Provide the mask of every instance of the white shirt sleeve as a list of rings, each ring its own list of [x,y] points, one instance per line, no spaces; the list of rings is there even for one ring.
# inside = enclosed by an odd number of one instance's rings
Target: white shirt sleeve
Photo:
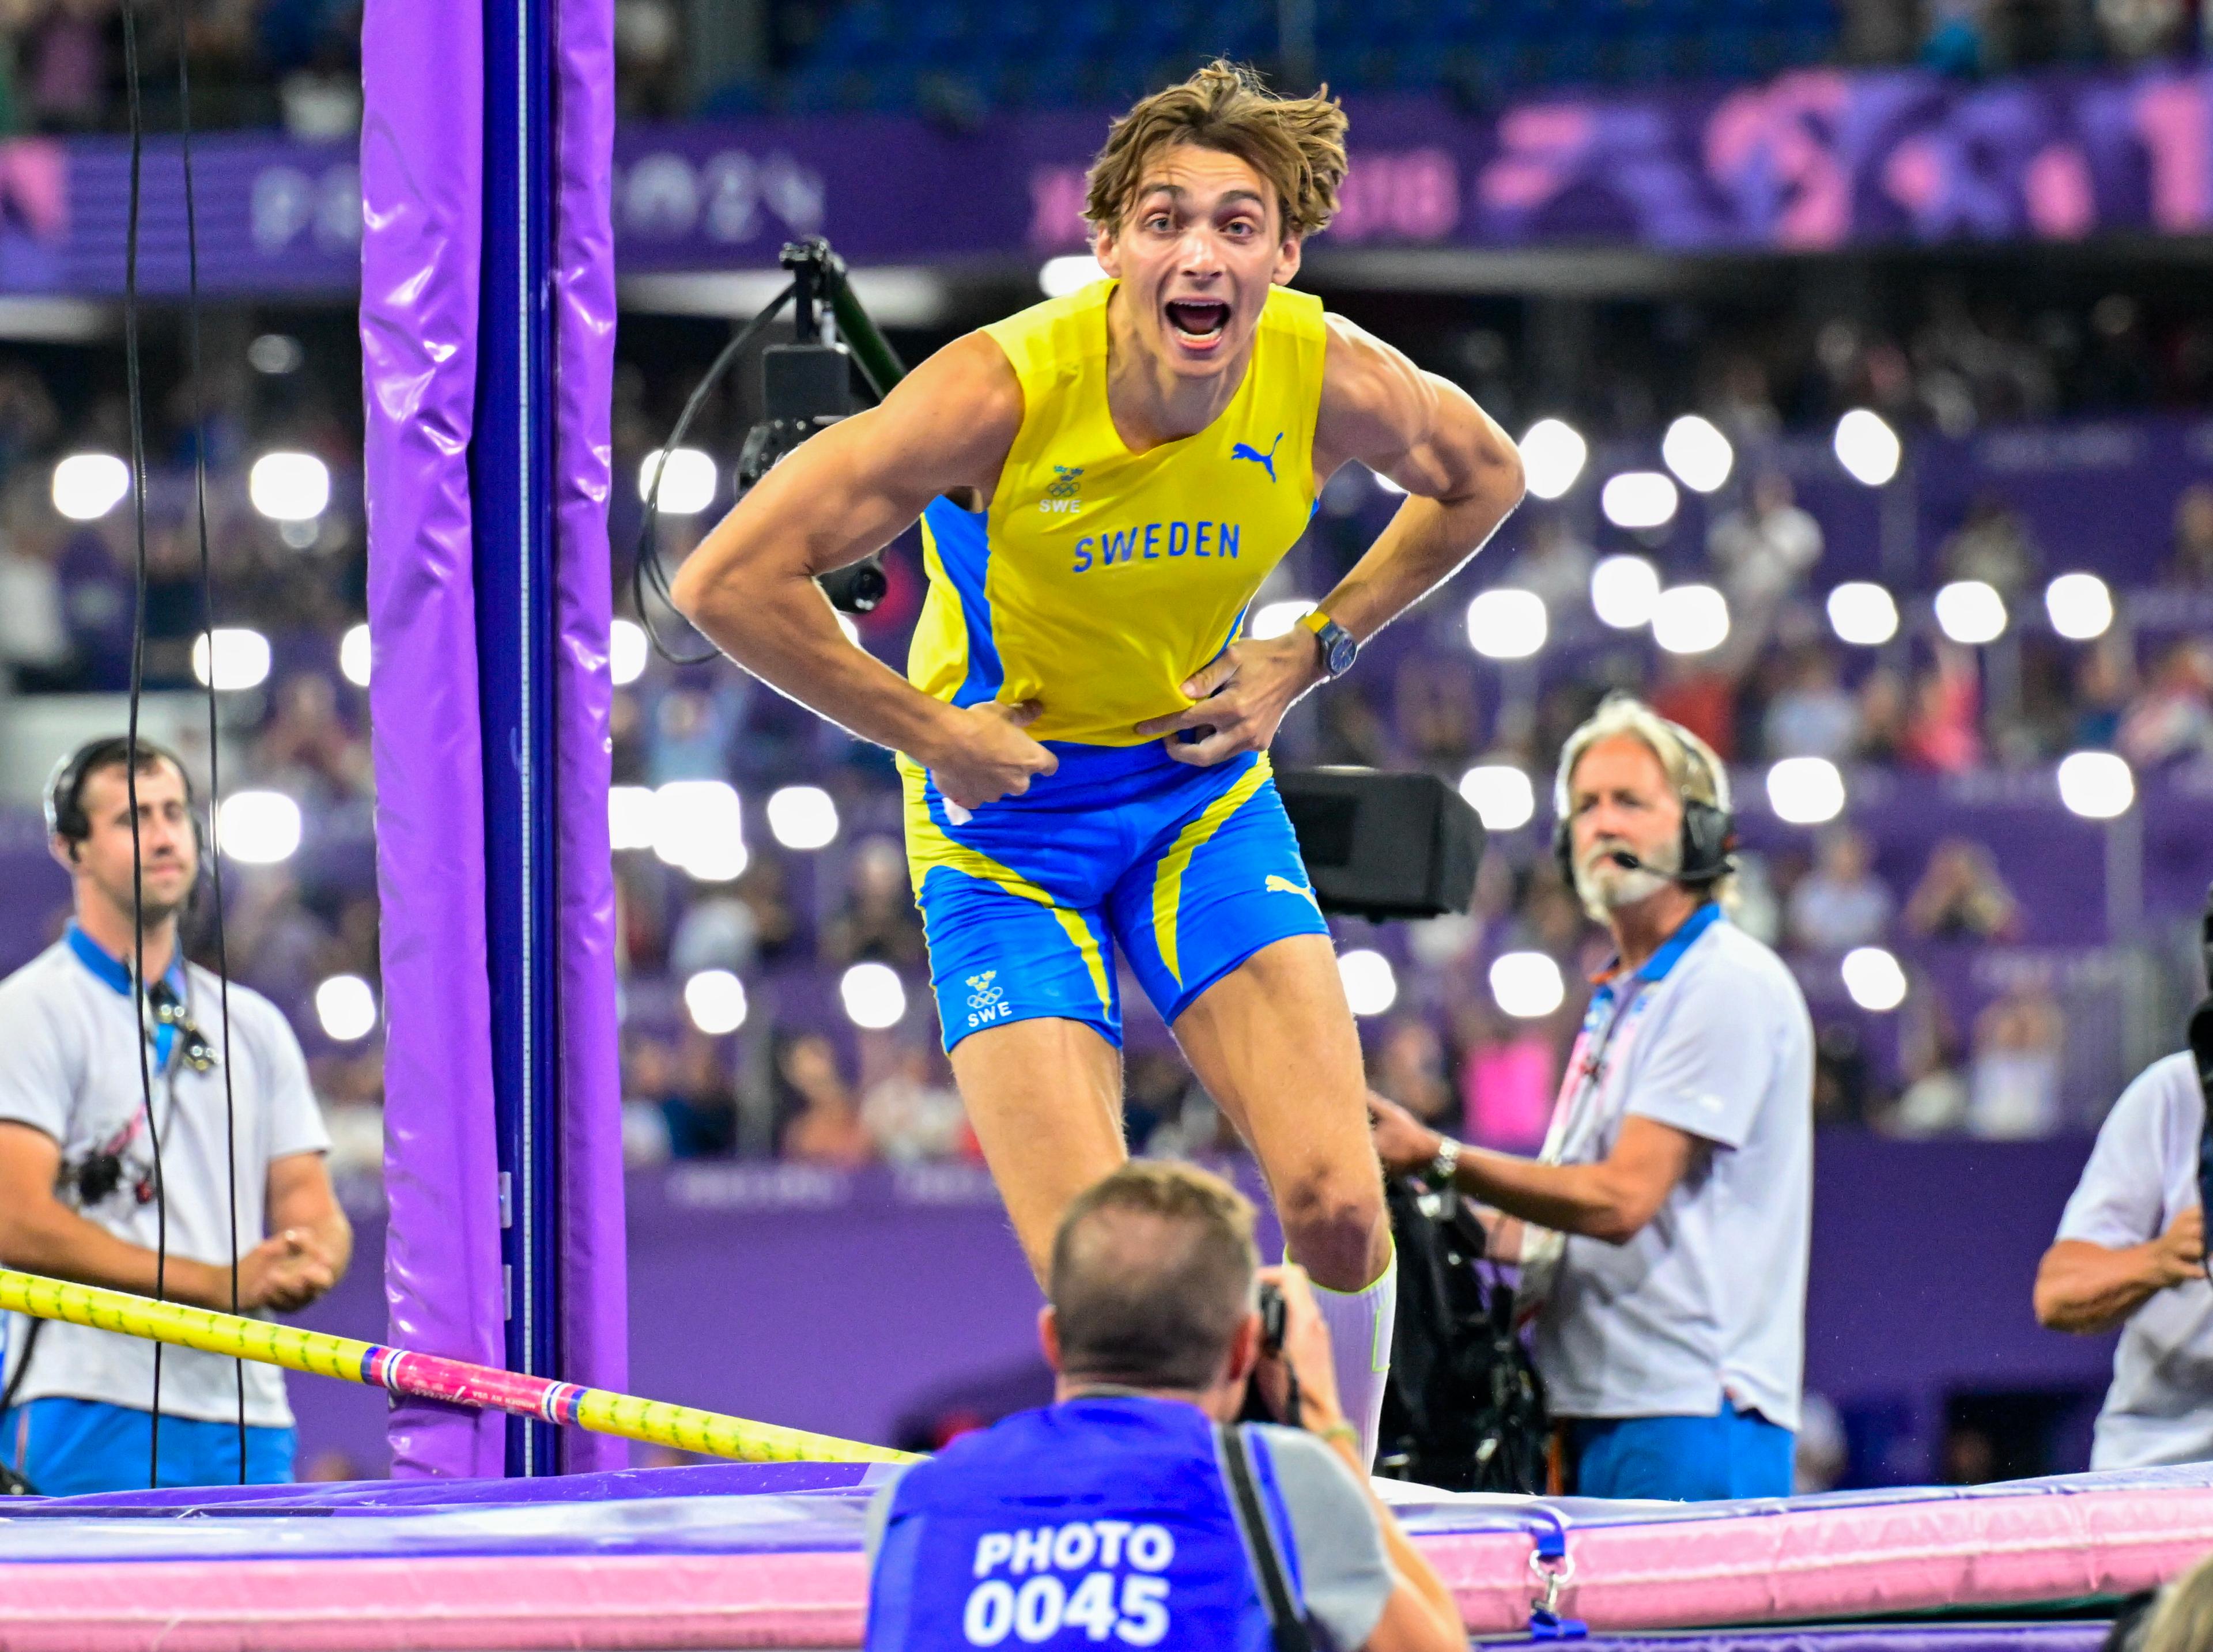
[[[1636,1052],[1623,1113],[1644,1117],[1725,1147],[1741,1148],[1749,1137],[1774,1073],[1780,1042],[1753,1025],[1767,1007],[1748,991],[1753,983],[1724,973],[1684,984],[1687,990],[1672,997],[1663,1020],[1643,1035],[1652,1042]]]
[[[0,1063],[0,1119],[35,1127],[67,1148],[80,1063],[72,1060],[61,1013],[35,991],[35,980],[21,976],[0,991],[0,1045],[8,1054]]]
[[[269,1122],[269,1155],[271,1160],[302,1153],[328,1151],[330,1139],[312,1088],[302,1050],[290,1027],[273,1005],[257,1004],[262,1023],[260,1031]]]
[[[2110,1249],[2124,1249],[2149,1241],[2163,1231],[2167,1114],[2157,1064],[2137,1076],[2125,1090],[2105,1120],[2081,1179],[2063,1214],[2056,1239],[2088,1241]]]

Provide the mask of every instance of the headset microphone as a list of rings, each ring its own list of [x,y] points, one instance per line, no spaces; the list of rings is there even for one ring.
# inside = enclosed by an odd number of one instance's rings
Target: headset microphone
[[[1631,871],[1645,869],[1645,864],[1638,857],[1630,851],[1618,849],[1607,851],[1606,857],[1621,869]]]

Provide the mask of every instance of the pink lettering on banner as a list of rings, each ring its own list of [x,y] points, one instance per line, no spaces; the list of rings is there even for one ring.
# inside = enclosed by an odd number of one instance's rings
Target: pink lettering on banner
[[[2076,144],[2056,141],[2034,155],[2025,168],[2023,181],[2026,205],[2030,221],[2040,235],[2055,240],[2070,240],[2081,238],[2094,226],[2098,214],[2094,189],[2087,160]]]
[[[1501,119],[1497,128],[1502,153],[1478,174],[1475,194],[1483,208],[1518,214],[1535,210],[1565,191],[1573,182],[1594,141],[1597,122],[1588,105],[1555,102],[1512,109]]]
[[[47,138],[20,138],[0,143],[0,199],[4,199],[7,215],[42,241],[58,241],[66,235],[69,225],[66,154],[61,143]]]
[[[1458,167],[1453,156],[1439,149],[1425,149],[1401,153],[1355,151],[1340,194],[1339,210],[1331,227],[1335,240],[1358,241],[1389,236],[1425,241],[1442,239],[1457,228],[1460,216]]]
[[[2158,229],[2172,232],[2199,231],[2213,220],[2213,167],[2209,167],[2209,150],[2213,150],[2213,109],[2209,109],[2209,88],[2204,78],[2161,78],[2145,86],[2137,96],[2134,109],[2136,128],[2149,153],[2151,174],[2152,216]]]
[[[1836,153],[1835,125],[1850,101],[1850,81],[1835,70],[1787,73],[1766,87],[1749,89],[1725,98],[1707,122],[1704,147],[1709,170],[1735,196],[1742,226],[1787,247],[1830,247],[1843,244],[1850,226],[1850,184]]]
[[[1937,144],[1923,137],[1902,140],[1884,162],[1883,186],[1886,193],[1919,221],[1927,218],[1937,205],[1944,186],[1945,162]]]
[[[1032,246],[1044,250],[1082,247],[1089,238],[1082,215],[1087,195],[1084,168],[1069,166],[1041,166],[1033,169],[1029,179],[1033,215],[1027,237]]]

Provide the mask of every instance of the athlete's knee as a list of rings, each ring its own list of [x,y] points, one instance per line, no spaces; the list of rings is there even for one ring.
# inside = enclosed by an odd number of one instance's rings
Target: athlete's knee
[[[1370,1283],[1388,1257],[1388,1230],[1380,1180],[1373,1163],[1350,1166],[1313,1161],[1276,1180],[1273,1191],[1289,1255],[1320,1284],[1337,1290],[1357,1290]]]

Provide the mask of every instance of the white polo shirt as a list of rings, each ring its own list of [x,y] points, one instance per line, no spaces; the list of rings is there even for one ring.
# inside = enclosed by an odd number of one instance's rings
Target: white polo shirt
[[[143,1110],[136,1008],[129,993],[101,976],[65,937],[0,984],[0,1119],[37,1127],[62,1144],[64,1201],[75,1204],[74,1171],[83,1160],[127,1131]],[[241,1254],[265,1237],[265,1196],[271,1161],[329,1147],[298,1042],[282,1015],[266,998],[233,983],[229,995],[237,1146],[237,1247]],[[197,1074],[176,1049],[154,1073],[154,1111],[160,1129],[169,1256],[226,1265],[231,1255],[225,1085],[222,1064]],[[17,1401],[62,1395],[149,1410],[153,1393],[153,1343],[52,1321],[40,1332]],[[162,1354],[162,1412],[212,1422],[236,1417],[235,1362],[172,1346]],[[156,1206],[137,1202],[132,1186],[151,1171],[151,1148],[142,1124],[123,1150],[125,1172],[115,1192],[79,1213],[122,1238],[150,1249],[156,1244]],[[290,1426],[292,1419],[278,1368],[245,1363],[247,1419],[253,1426]],[[221,1056],[223,1039],[220,984],[211,972],[192,966],[185,973],[186,1013]],[[24,1346],[29,1321],[10,1316],[7,1350],[10,1375]],[[94,952],[121,982],[121,965]]]
[[[1597,1418],[1714,1415],[1726,1399],[1785,1428],[1797,1427],[1801,1389],[1812,1181],[1813,1031],[1799,984],[1776,954],[1707,906],[1635,974],[1600,989],[1563,1082],[1560,1162],[1600,1162],[1610,1154],[1626,1116],[1649,1118],[1698,1137],[1702,1149],[1652,1220],[1625,1246],[1570,1234],[1551,1291],[1536,1320],[1533,1354],[1556,1415]]]
[[[2057,1237],[2119,1250],[2159,1237],[2179,1213],[2199,1205],[2198,1154],[2205,1105],[2192,1055],[2183,1052],[2155,1061],[2126,1088],[2106,1119],[2080,1181],[2062,1216]],[[2213,1460],[2213,1286],[2203,1276],[2157,1292],[2128,1318],[2116,1350],[2112,1380],[2094,1429],[2093,1469],[2131,1468]]]

